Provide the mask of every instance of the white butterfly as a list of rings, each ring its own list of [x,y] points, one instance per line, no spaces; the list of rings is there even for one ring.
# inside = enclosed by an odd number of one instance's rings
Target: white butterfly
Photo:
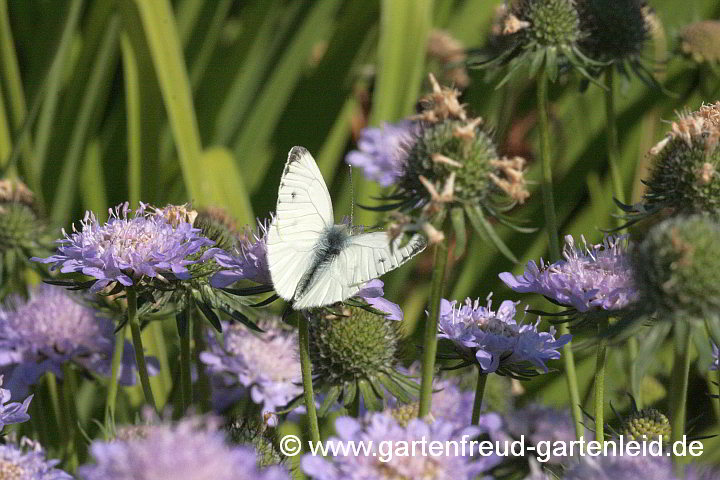
[[[387,232],[378,232],[353,234],[351,225],[334,223],[332,203],[327,187],[313,157],[304,147],[294,147],[290,150],[280,183],[276,212],[267,237],[267,253],[270,272],[275,291],[282,298],[293,303],[294,308],[298,310],[327,305],[346,300],[356,294],[366,282],[400,266],[426,247],[425,239],[420,235],[415,235],[404,246],[401,238],[392,239]]]

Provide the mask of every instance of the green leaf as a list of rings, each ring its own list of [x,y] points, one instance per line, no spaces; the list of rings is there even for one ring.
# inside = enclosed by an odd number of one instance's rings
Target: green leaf
[[[484,216],[480,206],[467,206],[465,210],[472,225],[478,234],[486,241],[493,244],[498,250],[510,260],[516,264],[518,260],[495,231],[491,224],[487,220]]]
[[[234,159],[230,151],[223,147],[215,147],[207,150],[203,153],[200,160],[205,172],[202,179],[202,183],[207,185],[208,196],[206,204],[225,207],[240,224],[254,225],[255,218],[247,191],[238,167],[238,163]]]

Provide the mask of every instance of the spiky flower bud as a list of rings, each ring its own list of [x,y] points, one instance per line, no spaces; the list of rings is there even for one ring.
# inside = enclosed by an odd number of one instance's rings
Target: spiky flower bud
[[[682,317],[693,319],[704,319],[707,314],[717,312],[720,308],[720,225],[707,216],[695,215],[674,217],[666,220],[651,229],[642,243],[633,249],[632,256],[633,271],[640,294],[640,305],[644,305],[656,312],[662,317],[672,319]]]
[[[489,68],[510,65],[507,75],[500,83],[504,83],[523,63],[533,77],[543,65],[550,81],[556,80],[558,73],[574,68],[584,75],[588,76],[586,69],[598,64],[581,53],[580,42],[586,36],[581,27],[580,17],[574,0],[519,0],[512,3],[511,7],[500,9],[496,14],[495,23],[491,29],[490,50],[489,58],[478,57],[470,63],[479,68]]]
[[[33,193],[20,181],[3,178],[0,182],[0,284],[11,286],[6,278],[21,275],[22,269],[29,265],[28,258],[50,252],[54,246],[48,230],[47,223],[39,214],[36,208]],[[25,282],[15,282],[20,284]]]
[[[220,207],[210,207],[199,210],[193,225],[201,230],[204,236],[214,241],[216,246],[226,251],[232,251],[237,247],[239,234],[237,223],[226,210]]]
[[[649,10],[645,0],[579,0],[577,4],[580,20],[583,30],[586,34],[582,39],[580,43],[583,49],[591,58],[605,62],[615,62],[636,61],[642,53],[650,37],[651,27],[648,21]]]
[[[264,419],[258,418],[238,418],[228,426],[229,437],[232,442],[240,444],[246,444],[250,445],[254,448],[257,455],[257,464],[258,468],[262,468],[282,463],[284,458],[275,442],[274,429],[268,426]]]
[[[402,336],[400,323],[358,307],[345,307],[340,315],[322,313],[312,319],[310,325],[310,355],[315,381],[321,390],[327,390],[330,398],[338,399],[342,396],[343,404],[348,405],[354,400],[356,393],[361,394],[367,408],[378,408],[376,392],[381,392],[386,389],[406,403],[412,398],[402,385],[406,377],[395,370],[400,350],[400,344]]]
[[[683,214],[708,213],[717,216],[720,212],[720,150],[717,145],[720,138],[720,103],[705,105],[695,112],[680,114],[678,119],[672,123],[670,133],[649,151],[653,158],[649,180],[645,181],[647,188],[641,204],[624,207],[629,214],[628,218],[633,221],[663,210],[670,214]]]
[[[720,21],[716,20],[705,20],[688,25],[682,31],[680,35],[680,48],[683,53],[688,56],[697,63],[706,63],[712,65],[720,64]]]
[[[631,413],[629,417],[625,418],[620,431],[626,440],[645,441],[650,441],[659,438],[664,442],[669,440],[671,432],[671,426],[667,417],[656,409],[650,408]]]

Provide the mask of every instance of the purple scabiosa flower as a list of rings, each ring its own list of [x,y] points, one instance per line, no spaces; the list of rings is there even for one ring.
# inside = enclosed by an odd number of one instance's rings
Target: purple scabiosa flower
[[[357,292],[356,296],[361,298],[373,308],[382,312],[386,313],[385,319],[402,321],[404,317],[403,311],[400,306],[384,298],[384,282],[378,279],[374,279],[367,282],[360,291]]]
[[[174,424],[160,424],[144,426],[135,434],[120,435],[112,442],[94,441],[89,449],[96,463],[79,467],[79,477],[85,480],[151,480],[162,479],[187,480],[289,480],[289,474],[283,467],[275,466],[261,470],[256,467],[256,455],[252,448],[229,446],[221,429],[219,420],[203,417],[187,417]]]
[[[214,274],[211,280],[211,285],[216,288],[224,288],[239,280],[247,280],[266,285],[272,284],[267,258],[267,249],[266,238],[269,224],[269,220],[258,220],[257,230],[253,231],[248,228],[245,233],[244,239],[239,242],[239,247],[233,252],[228,252],[221,250],[216,251],[214,257],[216,262],[225,269]]]
[[[668,456],[635,456],[623,455],[589,456],[581,456],[578,463],[573,464],[565,473],[564,480],[634,480],[642,478],[657,480],[677,480],[678,478],[673,472],[672,464]]]
[[[368,127],[362,130],[360,137],[357,143],[359,150],[354,150],[348,153],[345,160],[350,165],[363,169],[365,177],[378,183],[383,186],[389,186],[395,184],[404,172],[409,150],[415,142],[420,129],[417,122],[405,120],[394,124],[385,123],[380,127]]]
[[[720,370],[720,353],[719,349],[717,345],[713,344],[712,347],[712,352],[713,362],[711,365],[710,370]]]
[[[8,390],[0,387],[0,432],[3,430],[5,425],[11,424],[22,423],[27,421],[31,418],[27,412],[31,401],[33,397],[32,395],[28,396],[22,403],[14,402],[8,403],[11,398],[11,392]],[[0,375],[0,386],[2,385],[4,376]]]
[[[96,279],[91,288],[91,292],[97,292],[118,281],[122,286],[134,286],[145,277],[151,278],[172,276],[181,280],[190,278],[188,266],[202,261],[205,257],[197,254],[214,243],[200,234],[200,230],[178,217],[172,224],[162,212],[142,203],[133,216],[128,218],[129,206],[128,202],[109,210],[110,218],[105,224],[101,224],[92,212],[87,211],[79,232],[75,230],[69,235],[63,230],[64,239],[58,241],[58,253],[47,258],[32,258],[39,262],[52,265],[53,270],[59,268],[62,273],[78,272]]]
[[[564,259],[552,264],[546,264],[541,260],[539,267],[533,260],[529,262],[523,275],[516,276],[506,271],[498,276],[509,287],[516,292],[541,294],[553,301],[581,312],[593,310],[617,311],[626,307],[638,299],[638,293],[634,286],[628,249],[629,244],[627,236],[607,236],[602,243],[597,245],[588,245],[583,236],[583,247],[576,246],[572,236],[567,235],[563,252]]]
[[[451,423],[441,420],[429,423],[417,418],[411,419],[404,427],[390,413],[369,413],[361,420],[348,417],[340,417],[335,422],[336,436],[327,440],[328,447],[336,449],[334,456],[325,458],[308,454],[303,457],[301,463],[304,472],[317,480],[346,480],[419,479],[456,480],[471,479],[495,466],[501,459],[491,456],[483,457],[471,455],[469,440],[483,432],[479,426],[470,426],[459,430]],[[455,441],[438,455],[421,454],[417,450],[414,455],[410,447],[414,442],[423,442],[427,445],[437,441],[446,446],[446,442]],[[359,446],[362,441],[369,451],[357,454],[348,448],[350,441]],[[461,442],[463,438],[468,442],[463,452]],[[382,448],[389,445],[392,449]]]
[[[22,438],[19,445],[12,443],[0,444],[0,478],[4,479],[19,480],[72,480],[72,477],[67,473],[61,470],[54,468],[59,462],[59,460],[47,460],[44,453],[40,445],[26,438]]]
[[[576,434],[573,420],[569,411],[556,409],[551,407],[538,404],[531,404],[508,413],[504,419],[504,427],[507,434],[514,438],[524,438],[531,444],[537,446],[539,442],[570,442],[576,440]],[[550,456],[549,463],[560,463],[567,459]]]
[[[487,306],[481,306],[479,299],[474,301],[468,298],[461,306],[442,298],[438,325],[439,337],[452,341],[458,358],[469,364],[478,363],[482,373],[518,374],[522,377],[535,374],[527,365],[531,364],[544,372],[548,371],[545,361],[561,357],[558,349],[570,341],[571,335],[564,335],[556,339],[553,326],[548,332],[537,331],[539,320],[534,324],[518,324],[515,319],[516,313],[516,303],[509,301],[503,301],[497,310],[493,312],[490,297],[488,297]]]
[[[51,371],[61,377],[65,362],[73,362],[91,371],[107,376],[111,374],[111,360],[114,343],[114,326],[112,320],[104,317],[73,299],[70,294],[60,287],[41,285],[31,290],[27,300],[20,297],[10,297],[0,309],[0,366],[12,368],[7,381],[14,396],[23,396],[28,388],[46,371]],[[135,380],[133,352],[132,346],[126,341],[123,360],[120,366],[119,379],[123,384],[133,384]]]
[[[285,405],[302,392],[300,364],[298,358],[297,335],[295,331],[281,328],[281,319],[267,319],[259,321],[259,326],[265,332],[259,333],[253,332],[239,324],[225,325],[224,344],[220,345],[211,335],[208,349],[200,354],[200,358],[208,367],[211,373],[223,376],[231,384],[239,383],[248,389],[253,402],[262,406],[263,411],[272,412]]]

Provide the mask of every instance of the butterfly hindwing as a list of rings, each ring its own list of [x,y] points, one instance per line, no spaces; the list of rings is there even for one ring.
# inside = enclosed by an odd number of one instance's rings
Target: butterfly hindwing
[[[331,199],[326,185],[314,159],[304,147],[293,147],[290,151],[280,182],[276,212],[270,228],[267,241],[269,269],[276,293],[285,300],[292,300],[297,287],[308,270],[312,268],[315,255],[315,249],[324,231],[334,223]]]
[[[401,238],[391,239],[387,232],[373,232],[351,236],[342,251],[318,272],[314,275],[312,283],[294,303],[295,308],[301,309],[327,305],[344,300],[358,293],[365,283],[399,267],[425,248],[426,244],[424,237],[416,234],[405,245]]]

